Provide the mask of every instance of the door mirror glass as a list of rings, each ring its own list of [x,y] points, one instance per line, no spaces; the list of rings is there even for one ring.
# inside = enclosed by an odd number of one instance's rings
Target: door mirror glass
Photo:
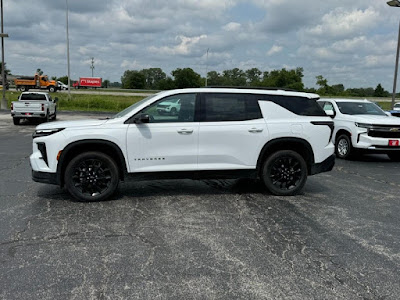
[[[329,117],[334,117],[335,115],[334,111],[332,110],[325,110],[326,115],[331,116]]]
[[[55,97],[54,102],[55,103],[57,103],[59,101],[58,97]]]
[[[142,114],[140,115],[136,118],[135,118],[134,122],[137,124],[145,123],[149,123],[150,121],[150,116],[147,114]]]

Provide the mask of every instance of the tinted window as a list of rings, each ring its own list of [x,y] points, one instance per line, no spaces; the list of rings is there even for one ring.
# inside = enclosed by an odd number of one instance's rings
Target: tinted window
[[[248,95],[242,94],[227,94],[217,93],[215,94],[204,94],[204,121],[208,122],[223,121],[240,121],[256,119],[262,118],[261,112],[258,104],[257,100],[253,98]]]
[[[311,99],[303,97],[293,96],[289,96],[267,95],[258,95],[260,100],[264,100],[271,101],[292,112],[298,115],[309,116],[326,116],[324,110],[317,103],[315,99]]]
[[[36,100],[41,101],[46,100],[46,96],[43,94],[36,94],[30,93],[32,94],[22,94],[20,100],[24,100],[31,101]]]
[[[150,117],[150,123],[183,122],[194,122],[195,110],[196,94],[176,94],[178,95],[169,96],[162,99],[152,104],[148,107],[141,111],[139,114],[148,114]]]
[[[386,116],[386,115],[376,104],[372,103],[366,103],[346,102],[337,102],[338,107],[341,113],[351,115],[382,115]]]

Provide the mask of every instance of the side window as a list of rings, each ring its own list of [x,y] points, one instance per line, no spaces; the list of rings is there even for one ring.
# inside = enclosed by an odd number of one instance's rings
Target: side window
[[[268,95],[264,99],[271,101],[290,111],[295,114],[305,116],[327,116],[323,110],[319,104],[317,104],[316,100],[303,97],[295,96],[287,96]]]
[[[140,112],[139,114],[146,114],[150,116],[150,123],[161,123],[184,122],[194,122],[195,110],[196,94],[176,94],[178,95],[169,96],[162,99],[154,103]]]
[[[232,121],[240,121],[256,119],[262,118],[261,112],[257,101],[255,98],[251,98],[249,95],[243,94],[228,94],[216,93],[214,94],[204,94],[204,121],[207,122]]]
[[[325,102],[323,107],[324,111],[330,110],[334,111],[334,107],[333,107],[332,103],[328,102]]]

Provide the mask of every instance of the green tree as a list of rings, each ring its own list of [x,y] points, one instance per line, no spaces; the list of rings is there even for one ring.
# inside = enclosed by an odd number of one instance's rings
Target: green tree
[[[324,95],[328,94],[331,88],[328,84],[328,80],[323,77],[322,75],[318,75],[317,77],[316,75],[317,82],[315,83],[321,87],[316,91],[320,94]]]
[[[388,92],[384,90],[384,89],[381,85],[380,83],[379,83],[374,91],[374,96],[377,97],[386,97],[390,94]]]
[[[210,86],[222,86],[223,84],[223,79],[220,73],[219,73],[215,71],[211,71],[207,73],[207,85]]]
[[[246,84],[246,73],[238,68],[233,68],[235,69],[227,70],[223,71],[222,76],[224,85],[233,86],[245,86]]]
[[[270,72],[263,72],[263,79],[260,84],[262,86],[269,87],[288,88],[297,90],[301,91],[304,90],[304,85],[302,81],[303,76],[303,68],[298,68],[290,70],[283,69],[279,70],[274,70]]]
[[[146,88],[149,89],[157,89],[159,88],[159,84],[161,80],[166,79],[167,76],[166,75],[160,68],[151,68],[147,69],[144,69],[140,71],[144,76],[145,78],[146,84]]]
[[[5,62],[4,66],[5,64],[5,68],[4,72],[5,70],[5,75],[10,75],[11,73],[11,72],[8,68],[7,70],[7,65]],[[0,76],[2,73],[2,62],[0,62]]]
[[[174,77],[175,86],[178,88],[191,88],[200,87],[201,85],[201,75],[195,72],[190,68],[186,68],[182,69],[178,68],[171,73]]]
[[[158,84],[158,88],[161,90],[168,90],[175,89],[176,87],[174,80],[170,77],[168,76],[167,78],[160,80]]]
[[[43,72],[39,67],[36,71],[37,74],[42,75],[43,75],[44,72]]]
[[[245,73],[247,78],[246,79],[247,84],[251,86],[255,86],[260,85],[262,72],[257,68],[253,68],[252,69],[248,69]]]
[[[102,84],[102,88],[108,88],[110,85],[110,81],[107,79],[103,81]]]
[[[60,77],[56,79],[56,80],[61,82],[65,84],[68,84],[68,76],[66,75],[61,77]]]
[[[121,78],[122,86],[122,88],[127,89],[144,89],[146,85],[146,80],[144,75],[140,72],[136,70],[126,70]]]

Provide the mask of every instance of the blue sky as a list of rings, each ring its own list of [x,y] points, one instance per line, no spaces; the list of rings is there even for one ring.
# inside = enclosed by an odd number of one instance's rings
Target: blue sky
[[[125,70],[161,67],[167,74],[179,67],[190,67],[205,77],[206,69],[220,71],[237,67],[244,70],[255,67],[265,72],[275,69],[304,67],[304,82],[307,87],[315,87],[315,76],[322,75],[332,84],[343,83],[346,88],[357,87],[375,87],[380,82],[388,91],[392,88],[400,8],[390,8],[384,0],[343,0],[327,1],[305,0],[301,1],[283,0],[168,0],[68,0],[70,9],[70,46],[72,79],[91,75],[90,58],[95,57],[94,75],[118,82]],[[67,74],[66,53],[66,28],[65,21],[66,1],[60,0],[24,1],[20,0],[4,0],[4,29],[11,36],[5,41],[7,66],[16,75],[32,75],[38,67],[50,76],[62,76]],[[205,52],[210,48],[208,62]]]

